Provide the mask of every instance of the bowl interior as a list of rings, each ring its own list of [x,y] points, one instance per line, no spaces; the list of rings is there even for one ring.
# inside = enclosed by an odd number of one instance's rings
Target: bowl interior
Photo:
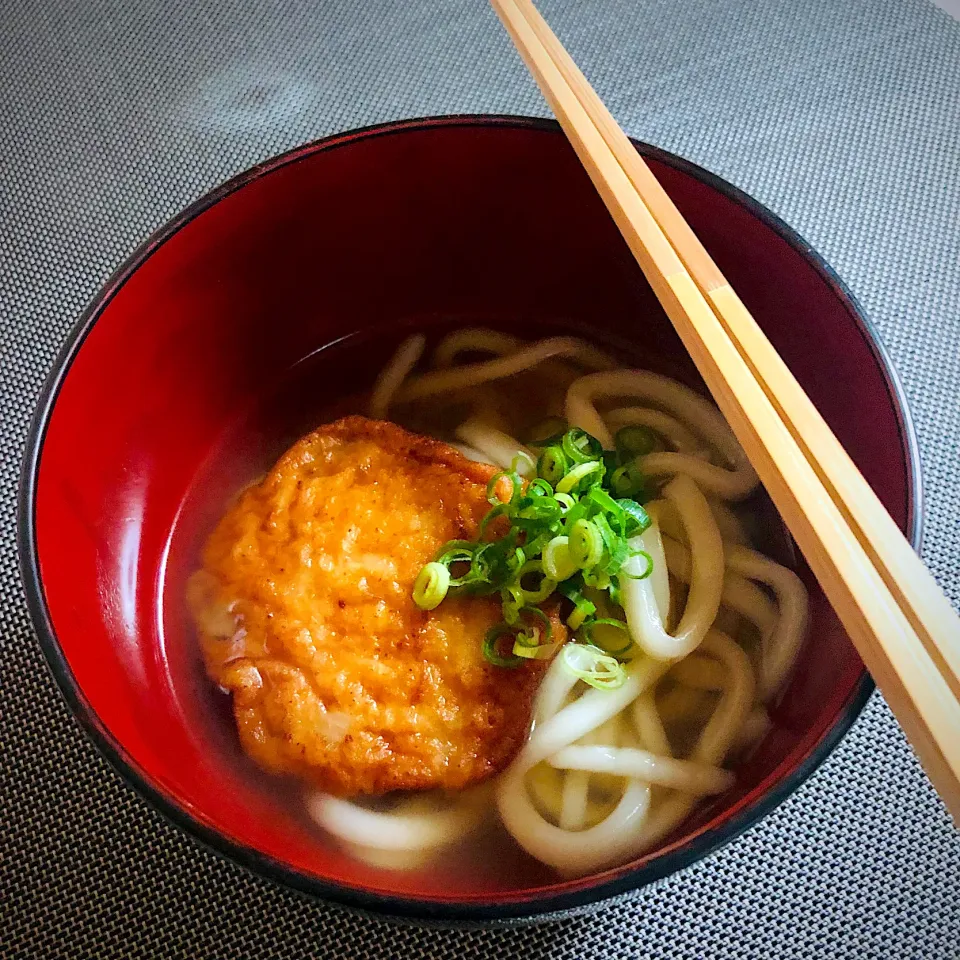
[[[687,822],[663,850],[617,871],[564,884],[508,847],[467,869],[450,863],[429,871],[395,873],[361,865],[331,843],[298,812],[292,788],[257,774],[239,752],[227,706],[207,682],[184,610],[183,587],[199,546],[232,491],[259,472],[342,397],[363,389],[408,330],[483,323],[532,337],[564,328],[595,338],[637,363],[699,384],[696,372],[568,145],[552,124],[487,120],[409,124],[343,137],[307,148],[243,177],[149,246],[100,299],[65,363],[41,442],[34,504],[35,554],[51,633],[44,641],[59,678],[115,762],[184,823],[244,861],[335,897],[353,889],[366,906],[416,900],[440,904],[517,904],[529,911],[559,895],[582,896],[674,868],[751,820],[763,802],[789,786],[865,688],[863,666],[807,569],[799,567],[812,593],[810,640],[774,718],[775,729],[738,773],[738,786]],[[691,169],[653,156],[651,166],[903,529],[912,521],[912,466],[903,415],[883,362],[848,302],[830,281],[749,204]]]

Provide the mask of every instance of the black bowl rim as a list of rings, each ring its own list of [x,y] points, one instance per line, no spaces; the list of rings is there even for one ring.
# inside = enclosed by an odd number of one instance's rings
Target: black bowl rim
[[[302,145],[248,169],[197,200],[150,236],[114,273],[74,326],[42,389],[27,438],[18,494],[17,541],[22,579],[29,611],[43,652],[59,688],[79,724],[102,755],[162,815],[211,850],[259,874],[299,891],[354,909],[397,919],[462,924],[555,919],[660,880],[720,848],[766,816],[812,774],[847,732],[875,688],[866,670],[825,736],[784,780],[720,827],[705,832],[643,866],[591,886],[564,893],[486,901],[458,901],[396,896],[319,879],[229,838],[188,813],[137,764],[99,718],[82,691],[56,638],[41,581],[36,534],[36,498],[38,473],[47,427],[63,382],[87,335],[123,284],[166,240],[222,199],[271,172],[320,152],[370,138],[448,126],[526,128],[562,137],[559,125],[553,120],[509,115],[452,115],[401,120],[339,133]],[[833,291],[855,321],[882,374],[896,413],[907,472],[907,536],[918,551],[922,537],[922,480],[918,442],[902,385],[876,330],[842,280],[799,234],[764,206],[733,185],[693,163],[654,146],[633,141],[642,154],[700,180],[748,210],[804,257]]]

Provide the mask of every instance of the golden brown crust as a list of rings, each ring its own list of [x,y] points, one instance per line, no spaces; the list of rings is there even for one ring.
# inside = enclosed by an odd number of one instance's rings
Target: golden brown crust
[[[486,487],[494,469],[471,461],[443,442],[413,434],[393,424],[352,416],[322,427],[298,441],[259,484],[243,493],[212,534],[203,553],[203,569],[191,583],[191,604],[198,622],[209,676],[233,693],[235,718],[243,747],[264,769],[296,775],[338,795],[376,794],[398,789],[459,788],[491,776],[507,765],[527,737],[532,697],[543,668],[535,661],[511,670],[492,666],[483,659],[481,644],[487,629],[501,618],[499,598],[451,597],[430,613],[417,609],[410,596],[419,569],[450,539],[474,537],[487,508]]]

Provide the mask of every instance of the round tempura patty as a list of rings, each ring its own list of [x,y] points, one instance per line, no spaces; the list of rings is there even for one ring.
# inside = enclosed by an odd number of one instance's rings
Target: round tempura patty
[[[410,597],[418,573],[448,539],[472,539],[488,506],[485,489],[494,469],[470,461],[442,442],[413,434],[393,424],[352,416],[320,428],[297,442],[260,483],[244,492],[221,521],[204,548],[203,569],[191,581],[191,605],[197,621],[209,675],[231,694],[243,749],[265,769],[295,775],[338,795],[377,794],[397,789],[460,788],[491,776],[508,763],[528,736],[532,695],[543,670],[535,661],[510,670],[490,665],[482,655],[482,641],[488,629],[502,618],[499,597],[449,597],[431,613],[418,609]]]

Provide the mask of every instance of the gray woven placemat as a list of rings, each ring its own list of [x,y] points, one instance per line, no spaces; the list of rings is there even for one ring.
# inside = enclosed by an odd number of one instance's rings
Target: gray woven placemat
[[[2,539],[0,566],[0,958],[443,958],[457,960],[494,955],[546,958],[960,958],[960,842],[883,702],[877,696],[825,767],[769,818],[720,852],[653,890],[630,896],[590,917],[544,927],[495,931],[431,931],[362,919],[290,894],[200,849],[153,813],[97,755],[75,726],[49,677],[28,623],[15,566],[13,505],[19,457],[35,395],[65,333],[107,275],[150,231],[209,188],[260,159],[330,132],[398,117],[459,112],[547,112],[484,0],[5,0],[0,9],[0,341]],[[877,324],[904,380],[920,434],[927,498],[925,558],[956,602],[960,584],[960,26],[923,0],[543,0],[543,10],[630,133],[693,159],[749,191],[799,229],[843,275]]]

